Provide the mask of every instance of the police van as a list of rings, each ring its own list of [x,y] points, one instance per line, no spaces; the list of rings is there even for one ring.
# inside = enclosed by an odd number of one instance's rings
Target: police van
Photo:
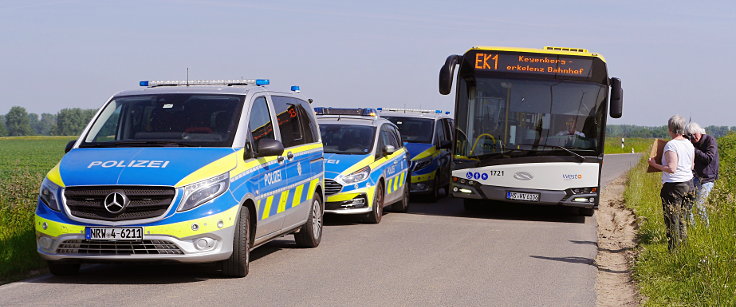
[[[326,212],[336,214],[363,214],[367,222],[376,224],[381,222],[384,207],[391,205],[395,211],[406,212],[409,205],[408,195],[409,191],[406,183],[408,172],[408,161],[407,150],[403,145],[397,127],[389,121],[377,116],[375,109],[357,109],[315,108],[324,145],[325,159],[325,178]]]
[[[291,92],[278,92],[267,89],[269,80],[256,80],[180,81],[140,81],[144,89],[120,92],[107,101],[88,124],[79,139],[67,145],[67,152],[56,166],[49,171],[41,186],[35,220],[38,253],[48,262],[51,273],[59,275],[75,274],[82,262],[137,261],[220,262],[223,275],[240,278],[248,274],[250,251],[279,236],[293,234],[298,246],[317,247],[322,239],[324,173],[323,148],[313,110],[307,101],[294,94],[300,89],[294,85]]]
[[[397,125],[410,157],[410,192],[414,194],[427,195],[432,202],[438,200],[440,196],[440,188],[444,188],[446,195],[449,191],[451,168],[451,154],[453,138],[453,119],[445,112],[437,110],[401,109],[395,108],[377,108],[381,117],[385,118]]]

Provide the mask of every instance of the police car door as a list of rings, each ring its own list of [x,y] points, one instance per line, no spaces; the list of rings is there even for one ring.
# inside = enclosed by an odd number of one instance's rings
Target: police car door
[[[398,200],[403,194],[398,192],[398,184],[396,181],[400,178],[393,178],[400,174],[402,170],[401,163],[404,157],[399,157],[398,153],[392,154],[384,154],[384,157],[389,159],[385,167],[386,191],[387,194],[384,202],[386,205],[391,204]],[[400,150],[402,147],[392,133],[388,124],[384,124],[381,128],[380,133],[381,139],[381,143],[385,145],[390,145],[394,147],[396,151]]]
[[[274,110],[269,105],[265,96],[259,96],[254,99],[249,116],[248,129],[250,133],[249,142],[259,164],[252,176],[251,181],[256,188],[255,195],[255,200],[257,219],[256,241],[282,229],[284,216],[277,214],[278,199],[280,187],[285,186],[287,178],[285,169],[286,165],[284,160],[277,157],[264,157],[258,156],[257,148],[258,142],[264,139],[277,139],[275,129],[273,123],[274,113],[270,110]]]
[[[285,148],[284,153],[289,188],[284,193],[278,209],[285,215],[284,228],[290,229],[303,224],[306,220],[310,212],[310,206],[306,205],[308,200],[312,198],[310,193],[311,181],[317,172],[312,172],[310,162],[314,155],[309,145],[315,143],[317,139],[314,135],[315,130],[311,129],[310,124],[313,119],[308,114],[297,98],[291,97],[270,95],[278,118],[278,125],[282,141]]]

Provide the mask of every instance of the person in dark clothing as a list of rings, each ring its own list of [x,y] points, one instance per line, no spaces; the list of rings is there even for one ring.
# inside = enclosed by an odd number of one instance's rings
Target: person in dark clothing
[[[709,225],[709,220],[705,206],[705,202],[714,185],[716,179],[718,179],[719,163],[718,147],[715,137],[705,134],[705,130],[695,122],[690,122],[685,128],[686,134],[694,146],[695,152],[694,176],[693,180],[696,190],[696,198],[695,205],[698,214],[706,225]],[[690,224],[694,224],[694,218],[692,212],[689,213]]]

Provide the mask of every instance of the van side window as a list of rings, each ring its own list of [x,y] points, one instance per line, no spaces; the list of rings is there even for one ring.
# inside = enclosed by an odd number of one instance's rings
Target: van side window
[[[290,98],[295,103],[298,113],[298,118],[302,131],[304,134],[304,139],[305,143],[312,143],[318,141],[316,135],[319,135],[318,129],[316,123],[316,122],[312,116],[309,116],[309,109],[306,105],[306,102],[296,98]]]
[[[300,118],[297,106],[289,97],[276,96],[272,96],[272,99],[274,106],[281,135],[282,142],[285,148],[301,145],[306,143],[303,130],[299,120]]]
[[[254,142],[256,145],[259,140],[264,138],[269,139],[275,139],[273,128],[268,106],[265,97],[257,97],[254,102],[250,114],[250,119],[248,125],[250,131]]]

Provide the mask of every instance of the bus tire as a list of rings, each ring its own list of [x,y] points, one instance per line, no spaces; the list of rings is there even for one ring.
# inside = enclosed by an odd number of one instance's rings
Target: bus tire
[[[234,236],[233,245],[233,251],[230,257],[222,262],[222,274],[227,277],[234,277],[239,278],[247,276],[249,269],[250,243],[250,214],[249,210],[246,206],[242,206],[239,213]]]
[[[76,275],[79,271],[80,267],[79,263],[68,262],[54,261],[49,261],[47,262],[49,270],[53,275],[62,276]]]
[[[323,216],[322,201],[318,192],[314,193],[312,201],[312,207],[310,208],[310,212],[306,222],[294,236],[297,247],[312,248],[317,247],[321,241],[323,226]]]
[[[367,223],[373,224],[377,224],[381,221],[383,213],[383,205],[385,197],[384,192],[383,184],[382,182],[377,185],[372,211],[368,213],[365,219]]]

